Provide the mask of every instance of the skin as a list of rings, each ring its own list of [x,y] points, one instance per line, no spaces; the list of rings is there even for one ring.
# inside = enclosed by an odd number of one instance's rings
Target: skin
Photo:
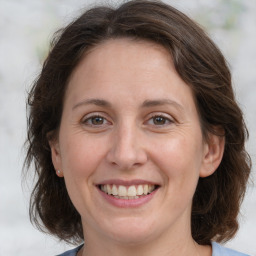
[[[198,246],[191,237],[190,221],[192,200],[199,177],[206,177],[212,174],[218,166],[223,154],[224,140],[212,134],[206,142],[203,138],[198,115],[191,89],[179,76],[175,70],[170,55],[163,47],[149,42],[126,39],[115,39],[100,44],[87,53],[72,74],[65,96],[63,113],[58,138],[54,141],[50,141],[53,163],[56,170],[61,170],[60,177],[64,177],[68,192],[72,201],[82,218],[86,247],[78,253],[82,255],[183,255],[211,255],[211,246]],[[100,194],[95,185],[109,179],[133,180],[138,179],[146,180],[161,186],[150,201],[138,207],[119,208],[110,204]],[[91,118],[96,115],[102,118]]]

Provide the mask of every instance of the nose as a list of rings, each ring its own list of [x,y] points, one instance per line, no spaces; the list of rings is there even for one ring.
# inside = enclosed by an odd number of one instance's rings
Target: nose
[[[114,133],[113,131],[110,149],[107,154],[107,161],[112,165],[116,166],[122,170],[129,170],[136,167],[143,165],[147,160],[147,154],[142,141],[140,132],[138,130],[135,126],[133,127],[130,125],[123,125],[118,128]]]

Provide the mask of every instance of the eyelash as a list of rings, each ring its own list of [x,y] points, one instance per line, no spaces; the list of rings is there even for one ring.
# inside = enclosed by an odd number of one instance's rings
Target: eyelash
[[[104,121],[105,122],[111,123],[106,118],[99,114],[97,114],[88,117],[82,120],[82,124],[93,127],[101,127],[105,125],[107,124],[105,123],[104,125]],[[153,126],[160,127],[158,128],[171,124],[175,122],[171,119],[162,114],[155,114],[151,116],[150,117],[146,122],[147,124],[151,119],[153,122],[153,123],[149,125]],[[98,125],[92,123],[94,118],[98,118],[102,119],[103,123]],[[164,124],[155,124],[153,120],[157,118],[161,118],[164,122]],[[168,122],[167,124],[165,123]]]
[[[154,117],[155,118],[161,118],[163,119],[165,123],[163,124],[158,125],[158,124],[153,123],[153,124],[150,125],[154,126],[158,126],[159,128],[170,124],[174,123],[174,121],[168,117],[164,116],[166,115],[160,114],[154,114],[146,121],[149,122],[151,120],[153,120],[154,123]],[[167,122],[169,123],[166,124],[166,122]]]
[[[91,123],[93,122],[93,119],[98,118],[102,119],[104,123],[105,121],[109,122],[106,118],[99,114],[96,115],[93,115],[86,118],[82,120],[82,122],[85,126],[86,125],[93,127],[98,127],[96,126],[100,127],[105,125],[106,124],[101,124],[99,125]]]

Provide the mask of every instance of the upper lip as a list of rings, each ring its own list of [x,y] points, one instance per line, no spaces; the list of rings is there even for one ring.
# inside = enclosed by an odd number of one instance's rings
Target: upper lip
[[[141,185],[145,184],[152,185],[160,185],[155,182],[139,179],[128,180],[116,179],[110,179],[108,180],[104,180],[99,183],[95,184],[98,185],[104,185],[111,184],[127,186],[136,185]]]

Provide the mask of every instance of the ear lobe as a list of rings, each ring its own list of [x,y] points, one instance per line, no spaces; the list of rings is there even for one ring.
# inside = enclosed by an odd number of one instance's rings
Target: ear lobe
[[[200,172],[200,177],[207,177],[213,174],[221,163],[223,157],[225,145],[225,136],[220,136],[213,134],[209,134],[208,142],[206,142],[205,148],[205,152],[203,162],[203,167]]]
[[[51,151],[51,156],[53,164],[58,176],[61,177],[63,177],[62,172],[61,173],[57,171],[62,170],[61,165],[61,157],[59,145],[58,141],[54,140],[50,140],[49,143]]]

